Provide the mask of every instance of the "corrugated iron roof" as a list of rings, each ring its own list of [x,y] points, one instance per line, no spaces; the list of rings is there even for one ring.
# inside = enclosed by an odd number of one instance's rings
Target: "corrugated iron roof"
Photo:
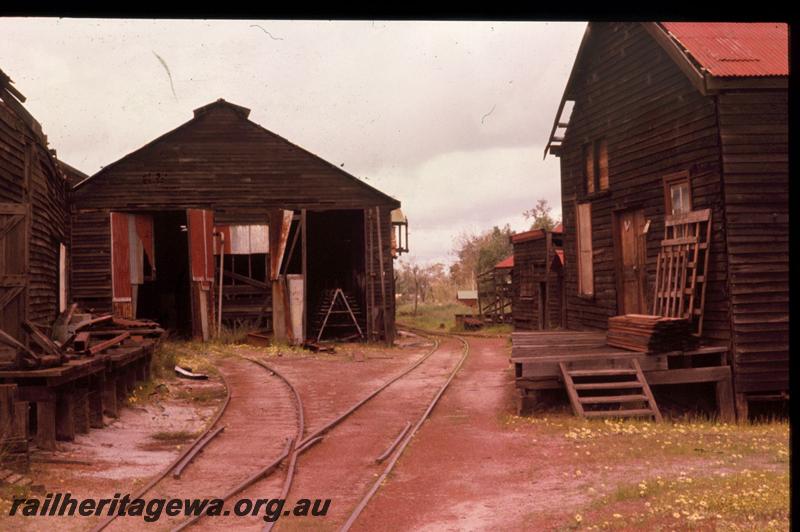
[[[512,243],[517,243],[540,239],[544,237],[546,233],[544,229],[534,229],[529,231],[513,234],[511,238]],[[563,225],[559,222],[550,232],[552,233],[561,234],[563,231]]]
[[[788,50],[788,25],[784,23],[731,23],[687,22],[661,22],[660,24],[700,67],[705,68],[712,77],[754,77],[789,76]]]
[[[514,267],[514,256],[510,255],[495,265],[495,269],[510,269]]]

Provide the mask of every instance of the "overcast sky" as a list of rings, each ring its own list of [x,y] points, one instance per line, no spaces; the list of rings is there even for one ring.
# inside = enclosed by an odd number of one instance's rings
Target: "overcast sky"
[[[586,23],[531,22],[233,21],[178,21],[0,18],[0,66],[28,99],[25,106],[39,120],[60,158],[89,175],[191,118],[193,110],[220,97],[251,109],[250,119],[335,164],[401,201],[408,218],[412,260],[452,262],[453,240],[463,231],[476,232],[508,222],[514,230],[527,230],[522,212],[545,197],[560,217],[559,167],[557,158],[541,156]]]

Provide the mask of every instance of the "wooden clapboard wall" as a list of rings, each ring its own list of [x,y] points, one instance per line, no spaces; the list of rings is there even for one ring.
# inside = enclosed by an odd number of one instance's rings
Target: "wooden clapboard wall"
[[[10,284],[23,284],[23,290],[9,304],[9,319],[16,323],[26,319],[45,324],[51,323],[59,311],[59,246],[67,240],[66,181],[56,165],[55,158],[49,151],[39,125],[23,110],[19,102],[7,100],[13,98],[0,88],[0,204],[15,208],[23,219],[13,225],[4,236],[3,252],[10,268],[2,271],[23,278],[20,282],[14,279],[8,280]],[[4,321],[4,328],[13,325]]]
[[[730,263],[729,287],[732,309],[731,325],[733,332],[735,385],[737,393],[787,391],[789,374],[789,230],[788,91],[729,92],[718,97],[724,181],[726,237]]]
[[[514,266],[512,270],[512,315],[515,330],[539,330],[540,323],[544,322],[544,329],[562,327],[563,272],[555,253],[556,247],[553,243],[554,236],[560,240],[561,234],[543,233],[539,238],[512,238],[514,258]],[[540,308],[540,295],[541,281],[546,283],[544,306]],[[540,319],[540,311],[545,313],[544,319]]]
[[[638,23],[604,23],[592,25],[592,32],[576,67],[576,77],[570,97],[576,102],[559,154],[561,162],[567,326],[576,329],[606,329],[608,318],[617,314],[617,286],[612,218],[615,211],[632,208],[643,210],[644,218],[650,222],[646,238],[646,307],[651,307],[657,253],[663,233],[664,203],[663,176],[680,171],[690,173],[693,209],[711,208],[713,213],[712,251],[705,315],[704,336],[725,343],[730,337],[730,322],[727,292],[727,268],[717,118],[714,100],[701,95],[675,63]],[[591,203],[593,296],[583,297],[578,294],[576,204]],[[583,145],[605,138],[609,181],[608,189],[586,194],[583,184]]]
[[[248,120],[248,110],[226,102],[216,102],[196,111],[192,120],[105,168],[72,191],[71,216],[73,225],[72,282],[74,299],[86,307],[102,311],[111,311],[110,227],[108,214],[112,211],[135,213],[200,208],[213,210],[215,224],[265,224],[271,209],[311,210],[362,209],[375,215],[375,208],[380,207],[382,251],[389,337],[394,336],[394,277],[391,250],[391,210],[399,207],[400,203],[335,166]],[[364,258],[374,265],[375,308],[382,309],[377,231],[373,225],[373,253]]]

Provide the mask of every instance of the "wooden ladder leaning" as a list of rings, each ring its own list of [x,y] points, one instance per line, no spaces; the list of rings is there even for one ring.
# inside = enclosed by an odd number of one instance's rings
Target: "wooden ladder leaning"
[[[607,417],[631,417],[652,416],[656,421],[661,422],[662,417],[651,390],[645,378],[638,361],[632,357],[630,368],[598,369],[568,369],[565,363],[559,363],[561,373],[573,410],[577,416],[586,418]],[[644,407],[635,405],[628,407],[632,403],[641,403]]]
[[[332,295],[321,325],[316,336],[316,341],[319,342],[328,323],[332,314],[344,314],[348,316],[352,322],[350,325],[354,327],[359,337],[363,339],[364,335],[353,310],[346,296],[341,288],[336,288]],[[336,305],[338,300],[342,303],[337,309]]]

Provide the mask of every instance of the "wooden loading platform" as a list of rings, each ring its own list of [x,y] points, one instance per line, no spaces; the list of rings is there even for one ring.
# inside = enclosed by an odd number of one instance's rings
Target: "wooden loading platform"
[[[605,411],[606,415],[622,416],[625,410],[633,411],[632,415],[649,415],[659,420],[660,413],[649,391],[651,385],[672,385],[707,382],[715,383],[718,412],[720,421],[733,422],[735,418],[731,370],[727,362],[728,348],[723,346],[707,346],[661,353],[639,352],[607,346],[605,333],[596,331],[550,331],[546,332],[516,332],[512,334],[512,350],[511,361],[514,367],[519,413],[529,411],[539,390],[566,388],[576,414],[580,415],[586,404],[620,405],[618,410],[590,408],[592,412]],[[579,390],[589,390],[577,384],[595,384],[594,388],[612,390],[617,401],[581,397]],[[634,401],[619,392],[629,386],[641,407],[625,406]],[[636,388],[631,384],[618,385],[625,375],[637,375]],[[600,397],[600,392],[594,392],[589,396]],[[596,377],[590,382],[584,382],[591,376]],[[594,418],[602,414],[589,414]]]
[[[56,367],[34,370],[12,370],[0,371],[0,385],[4,390],[4,396],[10,404],[9,409],[14,411],[12,432],[18,440],[32,438],[37,447],[46,450],[55,450],[57,440],[72,441],[76,434],[87,433],[91,428],[103,428],[103,415],[117,418],[119,406],[133,390],[136,383],[149,379],[151,359],[158,340],[151,339],[135,340],[130,338],[93,356],[73,360]],[[29,425],[29,419],[35,419],[35,427]],[[29,408],[35,409],[33,415],[29,415]]]

